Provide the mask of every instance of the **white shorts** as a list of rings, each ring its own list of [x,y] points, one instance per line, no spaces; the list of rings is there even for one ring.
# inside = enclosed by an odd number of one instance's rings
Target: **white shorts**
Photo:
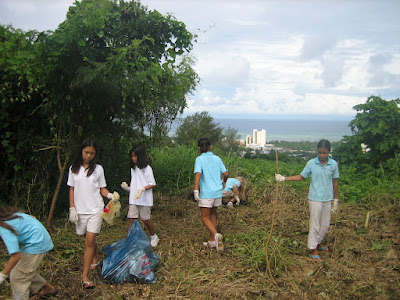
[[[129,208],[127,217],[131,219],[138,219],[140,215],[140,219],[145,221],[150,219],[151,213],[151,206],[141,206],[133,204],[129,204]]]
[[[88,232],[95,233],[99,233],[101,229],[102,221],[102,219],[100,213],[101,212],[94,214],[79,214],[78,217],[78,222],[76,226],[76,234],[79,235],[85,235],[87,231]]]
[[[222,196],[221,198],[209,199],[199,199],[198,204],[199,207],[205,207],[207,208],[218,207],[222,205]]]

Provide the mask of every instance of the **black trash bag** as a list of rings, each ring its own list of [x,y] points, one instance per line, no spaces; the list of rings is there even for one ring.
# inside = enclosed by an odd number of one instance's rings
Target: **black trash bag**
[[[159,258],[150,245],[150,241],[137,220],[130,225],[127,238],[125,239],[119,240],[107,246],[103,247],[102,251],[107,255],[103,260],[102,265],[102,280],[108,284],[133,282],[138,283],[143,283],[147,284],[156,282],[156,277],[154,273],[155,267],[159,262]]]

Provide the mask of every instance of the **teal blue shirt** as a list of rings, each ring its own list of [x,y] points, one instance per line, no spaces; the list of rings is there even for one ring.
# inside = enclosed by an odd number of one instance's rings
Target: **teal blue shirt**
[[[309,199],[315,201],[331,201],[334,195],[333,186],[333,179],[339,178],[338,166],[335,160],[328,158],[328,161],[326,165],[321,164],[318,157],[314,159],[309,160],[303,170],[300,174],[302,177],[307,178],[311,175],[311,181],[309,189]]]
[[[228,178],[226,182],[226,184],[224,189],[227,193],[228,192],[233,190],[233,185],[236,184],[238,189],[240,187],[241,183],[238,179],[234,178]]]
[[[22,213],[14,213],[23,218],[16,218],[5,222],[13,227],[18,233],[18,235],[16,235],[8,229],[0,226],[0,235],[6,246],[9,254],[20,252],[24,252],[28,254],[39,254],[47,252],[53,248],[53,244],[50,235],[40,221],[29,215]]]
[[[209,151],[204,153],[197,157],[195,162],[194,173],[201,173],[200,184],[200,193],[199,197],[203,199],[214,199],[222,197],[222,189],[221,174],[227,171],[220,157],[216,156],[211,152]]]

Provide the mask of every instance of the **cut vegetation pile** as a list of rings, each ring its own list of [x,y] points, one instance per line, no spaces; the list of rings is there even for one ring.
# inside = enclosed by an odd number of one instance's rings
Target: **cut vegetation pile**
[[[152,217],[160,242],[156,250],[161,260],[156,273],[158,281],[153,285],[131,284],[107,285],[100,280],[99,273],[93,272],[96,283],[96,290],[83,290],[80,284],[84,244],[83,239],[76,236],[73,227],[66,220],[58,220],[51,233],[56,248],[45,257],[41,270],[43,276],[58,288],[57,299],[262,299],[266,298],[285,299],[400,299],[400,210],[399,203],[385,205],[369,213],[368,227],[365,227],[367,212],[363,207],[340,204],[340,213],[333,217],[326,243],[329,250],[320,254],[325,263],[319,264],[312,261],[307,250],[308,215],[307,194],[296,197],[288,185],[281,184],[276,213],[276,221],[269,247],[269,261],[277,286],[270,280],[266,269],[265,244],[270,228],[275,185],[266,185],[265,191],[258,196],[248,193],[249,202],[233,209],[219,208],[220,229],[225,238],[225,251],[221,254],[216,251],[202,248],[202,242],[207,240],[208,234],[201,222],[197,205],[186,196],[167,198],[156,196]],[[112,227],[104,224],[98,239],[98,245],[102,247],[126,236],[129,223],[121,217]],[[0,299],[10,299],[9,283],[0,286]],[[3,246],[1,262],[5,262],[7,258]],[[125,217],[125,206],[120,214]]]

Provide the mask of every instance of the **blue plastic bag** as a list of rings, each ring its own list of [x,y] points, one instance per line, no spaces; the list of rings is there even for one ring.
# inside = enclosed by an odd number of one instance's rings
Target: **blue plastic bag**
[[[130,225],[127,238],[115,242],[103,248],[103,252],[107,256],[103,259],[102,272],[102,280],[109,284],[130,282],[143,283],[156,283],[156,278],[154,271],[156,266],[159,262],[159,258],[150,245],[150,241],[137,220]]]

